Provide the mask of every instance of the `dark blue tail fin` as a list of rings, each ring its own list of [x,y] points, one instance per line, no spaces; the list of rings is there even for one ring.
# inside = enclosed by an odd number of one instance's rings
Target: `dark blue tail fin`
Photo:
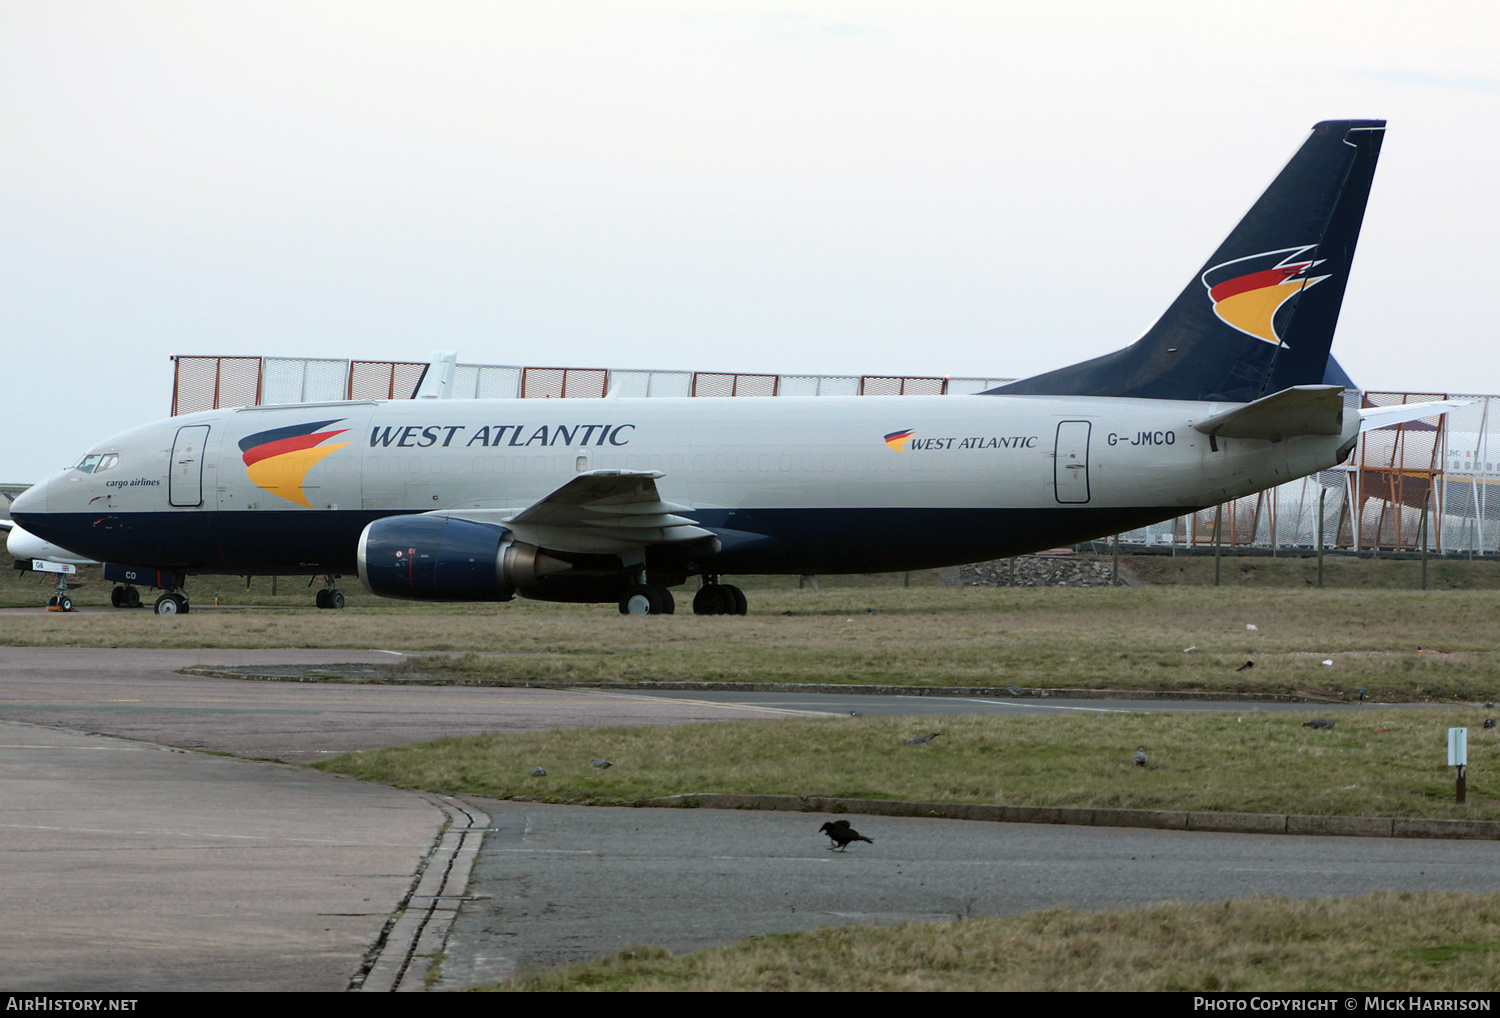
[[[1322,383],[1329,364],[1330,349],[1385,128],[1382,120],[1352,120],[1317,123],[1311,136],[1162,317],[1138,342],[1118,352],[990,390],[994,394],[1085,395],[1247,402],[1295,385]]]

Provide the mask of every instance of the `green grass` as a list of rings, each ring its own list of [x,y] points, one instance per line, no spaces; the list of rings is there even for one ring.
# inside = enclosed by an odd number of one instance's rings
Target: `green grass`
[[[1060,714],[1039,716],[842,717],[495,734],[349,754],[316,765],[322,769],[395,786],[459,795],[588,803],[626,803],[663,796],[714,792],[1047,806],[1500,820],[1500,730],[1482,730],[1483,710],[1384,709],[1339,715],[1333,731],[1305,729],[1303,712]],[[1454,773],[1446,765],[1446,728],[1469,726],[1471,743],[1467,804],[1454,803]],[[907,745],[908,736],[931,731],[943,733],[929,745]],[[1131,753],[1144,745],[1151,762],[1145,769],[1131,765]],[[590,760],[608,758],[615,766],[595,771]],[[542,779],[527,776],[536,765],[548,771]]]
[[[1372,699],[1481,700],[1500,697],[1500,656],[1494,638],[1500,590],[1336,590],[1174,586],[1135,588],[950,588],[885,579],[828,580],[821,593],[795,587],[795,579],[746,581],[753,613],[745,618],[693,616],[624,617],[609,605],[565,605],[520,601],[504,604],[404,604],[350,592],[351,607],[341,612],[313,610],[306,587],[294,594],[300,610],[197,610],[186,616],[158,617],[147,611],[11,615],[0,626],[0,646],[377,649],[458,654],[457,659],[419,665],[498,681],[603,684],[643,681],[684,681],[1122,689],[1297,693],[1355,698],[1362,687]],[[1255,668],[1236,671],[1248,659]]]
[[[527,973],[492,989],[511,991],[1000,991],[1309,991],[1494,991],[1500,954],[1500,895],[1376,893],[1347,900],[1300,901],[1263,897],[1203,904],[1171,903],[1142,909],[1082,914],[1061,907],[1011,918],[908,924],[891,929],[855,926],[759,937],[723,948],[674,957],[660,949],[634,948],[594,962],[548,972]]]

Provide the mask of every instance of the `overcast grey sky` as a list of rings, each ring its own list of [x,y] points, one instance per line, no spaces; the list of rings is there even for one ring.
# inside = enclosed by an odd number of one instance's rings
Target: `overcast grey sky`
[[[434,348],[457,348],[461,362],[784,372],[1025,376],[1125,346],[1162,312],[1319,119],[1374,116],[1390,123],[1334,351],[1362,387],[1500,393],[1493,286],[1500,226],[1500,4],[1359,1],[1287,6],[1211,2],[1031,3],[731,2],[98,2],[0,0],[0,321],[7,357],[0,481],[37,481],[110,434],[169,413],[171,353],[422,359]]]

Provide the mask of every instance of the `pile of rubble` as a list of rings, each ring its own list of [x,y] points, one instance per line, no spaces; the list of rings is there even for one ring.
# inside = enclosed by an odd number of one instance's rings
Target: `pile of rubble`
[[[1112,560],[1108,558],[1094,558],[1071,555],[1030,555],[962,566],[944,572],[945,583],[960,586],[1009,586],[1026,587],[1049,586],[1089,587],[1140,585],[1121,568],[1119,579],[1111,583]]]

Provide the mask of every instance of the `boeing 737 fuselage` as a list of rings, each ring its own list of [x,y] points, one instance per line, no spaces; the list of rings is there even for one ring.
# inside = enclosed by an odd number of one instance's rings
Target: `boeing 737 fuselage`
[[[1280,176],[1152,330],[1120,352],[973,396],[522,400],[396,400],[215,410],[148,425],[114,437],[16,500],[12,516],[44,540],[112,566],[115,578],[166,588],[157,610],[185,611],[184,576],[194,574],[357,574],[378,595],[419,599],[616,601],[628,613],[672,611],[671,587],[701,576],[694,607],[700,613],[744,613],[744,595],[719,578],[735,574],[800,574],[908,570],[1002,557],[1134,529],[1282,483],[1341,462],[1353,446],[1361,420],[1344,412],[1340,386],[1324,384],[1332,337],[1383,132],[1383,121],[1321,123]]]

